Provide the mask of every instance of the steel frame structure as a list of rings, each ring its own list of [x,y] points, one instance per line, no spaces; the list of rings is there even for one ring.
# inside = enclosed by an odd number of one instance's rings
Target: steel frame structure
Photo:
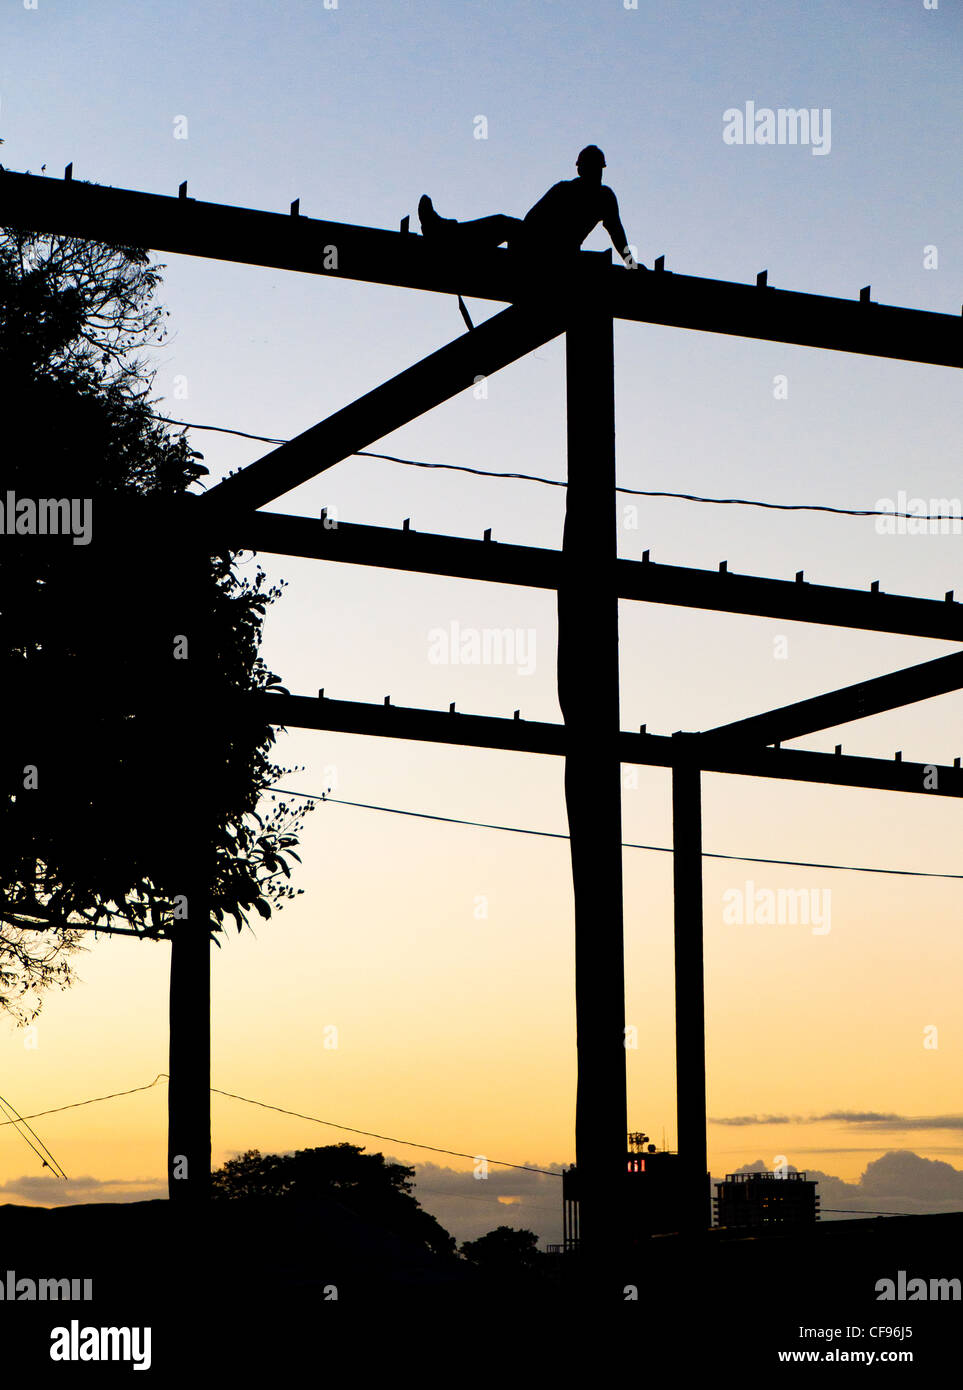
[[[210,550],[241,549],[554,590],[559,603],[558,685],[563,724],[495,718],[288,695],[250,696],[251,716],[273,724],[563,756],[575,903],[578,1080],[576,1134],[582,1252],[597,1267],[617,1253],[626,1133],[620,766],[624,761],[669,768],[672,776],[678,1144],[692,1196],[684,1225],[694,1231],[707,1225],[701,781],[703,771],[956,797],[963,796],[960,758],[951,768],[922,764],[784,749],[783,741],[963,687],[963,651],[707,731],[665,737],[620,729],[617,606],[620,598],[963,642],[963,608],[949,592],[942,601],[838,588],[728,573],[618,559],[616,548],[613,322],[615,318],[953,367],[963,366],[963,323],[958,317],[873,303],[867,286],[854,301],[773,289],[762,271],[751,286],[666,273],[613,267],[610,256],[583,252],[547,265],[538,277],[501,249],[464,265],[438,255],[403,224],[400,233],[303,218],[297,199],[287,215],[197,202],[181,184],[177,199],[77,182],[69,165],[63,180],[0,172],[0,225],[500,302],[509,307],[197,497],[170,504],[103,501],[101,513],[123,527],[164,528],[175,518],[181,535]],[[560,551],[433,535],[269,513],[257,509],[562,333],[566,337],[568,468],[566,521]],[[210,1160],[209,1054],[209,944],[205,933],[172,932],[170,1157],[188,1155],[196,1180],[170,1186],[172,1196],[203,1194]],[[591,686],[580,673],[590,663]]]

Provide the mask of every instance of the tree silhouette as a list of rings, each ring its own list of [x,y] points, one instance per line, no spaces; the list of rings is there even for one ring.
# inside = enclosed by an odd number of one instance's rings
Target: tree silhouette
[[[537,1270],[544,1258],[537,1248],[538,1236],[530,1230],[510,1227],[502,1225],[472,1241],[464,1242],[459,1251],[469,1262],[486,1271],[494,1273],[523,1273]]]
[[[438,1255],[448,1256],[455,1253],[455,1241],[433,1216],[423,1210],[412,1191],[414,1168],[386,1160],[382,1153],[366,1154],[362,1148],[347,1142],[284,1154],[263,1154],[254,1149],[230,1160],[212,1174],[211,1196],[218,1199],[265,1198],[278,1199],[333,1199],[365,1219]]]
[[[155,418],[149,396],[153,373],[136,351],[162,339],[164,311],[153,302],[160,271],[140,249],[3,231],[0,235],[0,369],[5,389],[4,524],[0,531],[0,666],[9,732],[0,759],[0,1005],[22,1021],[37,1015],[45,987],[72,981],[72,957],[91,928],[159,937],[170,927],[185,889],[184,858],[203,837],[213,931],[231,918],[240,931],[252,911],[265,918],[295,892],[288,883],[303,814],[275,795],[265,815],[260,798],[283,771],[269,757],[276,733],[242,713],[238,696],[278,686],[258,654],[264,614],[281,589],[268,587],[262,570],[241,579],[231,552],[214,554],[171,524],[148,544],[145,533],[98,525],[101,506],[119,498],[173,508],[206,472],[199,455]],[[16,532],[21,499],[60,499],[90,520],[89,536]]]

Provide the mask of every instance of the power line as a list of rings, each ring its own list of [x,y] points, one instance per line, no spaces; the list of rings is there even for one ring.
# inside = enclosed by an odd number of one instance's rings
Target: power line
[[[833,1209],[820,1207],[820,1211],[830,1212],[834,1214],[861,1215],[879,1216],[896,1217],[913,1215],[913,1213],[907,1213],[903,1212],[899,1213],[870,1210],[846,1209]]]
[[[568,840],[567,834],[460,818],[332,797],[326,793],[316,794],[271,786],[265,789],[278,794],[444,823],[544,838]],[[798,867],[831,871],[932,878],[950,881],[963,881],[963,874],[899,869],[886,867],[845,865],[816,861],[803,861],[757,856],[727,854],[702,850],[702,857],[731,862],[755,863],[786,867]],[[82,923],[67,923],[69,929],[88,930],[106,935],[124,934],[147,940],[166,940],[164,936],[121,928]],[[622,848],[651,852],[673,854],[672,847],[622,841]]]
[[[16,1117],[12,1119],[8,1118],[5,1123],[14,1125],[17,1129],[17,1132],[28,1146],[41,1160],[43,1166],[48,1168],[49,1165],[40,1150],[33,1144],[28,1136],[20,1130],[19,1125],[23,1122],[15,1110],[13,1112]],[[13,1107],[8,1107],[8,1104],[0,1098],[1,1113],[6,1114],[8,1109],[13,1110]]]
[[[0,1095],[0,1103],[6,1111],[10,1111],[16,1118],[4,1122],[17,1126],[17,1131],[40,1160],[43,1167],[51,1169],[58,1178],[68,1181],[67,1176],[53,1156],[36,1133],[26,1122],[13,1105]],[[32,1142],[28,1135],[37,1141],[39,1148]],[[22,1125],[27,1132],[26,1135],[18,1126]]]
[[[473,1154],[396,1138],[336,1123],[211,1087],[211,1093],[238,1100],[254,1106],[326,1126],[391,1143],[477,1160],[482,1157],[490,1164],[557,1178],[563,1177],[562,1173],[491,1158],[486,1155]],[[15,1119],[0,1120],[0,1126],[21,1123],[25,1124],[27,1120],[145,1091],[154,1087],[158,1081],[169,1078],[167,1073],[159,1073],[152,1082],[145,1085],[84,1100]],[[821,1210],[836,1214],[898,1217],[914,1214],[866,1210],[821,1208]],[[498,1202],[498,1198],[488,1198],[473,1194],[452,1193],[440,1189],[420,1188],[435,1195],[457,1198]],[[55,1163],[52,1156],[30,1127],[26,1126]],[[0,1102],[18,1114],[11,1105],[0,1097]],[[61,1168],[58,1175],[69,1181]],[[529,1208],[539,1204],[525,1203]],[[545,1211],[551,1208],[539,1207]]]
[[[187,422],[156,414],[154,418],[162,422],[176,426],[204,431],[224,433],[255,441],[279,445],[290,441],[277,438],[273,438],[226,427],[199,424],[194,422]]]
[[[336,798],[326,794],[316,794],[269,786],[268,790],[286,795],[445,823],[533,836],[569,840],[568,834],[478,821]],[[841,871],[961,880],[963,875],[867,866],[859,866],[717,853],[702,850],[703,857],[736,862],[756,863]],[[622,842],[622,848],[673,854],[673,847],[651,845],[631,842]]]
[[[251,1105],[319,1124],[387,1142],[475,1160],[482,1158],[489,1164],[542,1174],[561,1178],[561,1174],[531,1166],[491,1158],[487,1155],[471,1154],[446,1148],[409,1141],[343,1125],[211,1087],[211,1093],[238,1100]],[[159,1073],[152,1082],[146,1085],[88,1099],[30,1115],[30,1119],[52,1114],[151,1089],[162,1079],[169,1079],[168,1073]],[[18,1123],[14,1120],[0,1120],[0,1125]]]
[[[497,1166],[538,1173],[548,1176],[561,1177],[561,1174],[531,1166],[491,1158],[487,1155],[473,1154],[432,1145],[422,1144],[339,1124],[231,1093],[211,1087],[212,1093],[239,1100],[255,1106],[344,1131],[378,1139],[382,1141],[470,1159],[474,1161],[484,1158],[485,1162]]]
[[[147,1085],[92,1098],[39,1112],[35,1112],[24,1118],[29,1119],[38,1118],[85,1106],[114,1098],[125,1096],[150,1089],[156,1085],[159,1080],[168,1078],[166,1073],[160,1073]],[[0,1121],[0,1126],[17,1123],[8,1119]]]
[[[926,521],[952,520],[961,521],[957,513],[930,513],[890,510],[845,508],[822,504],[790,504],[734,497],[710,497],[691,493],[661,490],[647,490],[616,486],[615,491],[625,495],[687,501],[704,504],[753,507],[790,512],[803,511],[855,517],[887,516]],[[561,488],[567,487],[566,481],[528,473],[486,470],[464,465],[430,462],[361,449],[349,456],[374,458],[425,469],[456,471],[484,477],[520,480]],[[274,445],[283,445],[291,440],[259,435],[226,427],[181,421],[162,416],[155,416],[162,422],[186,428],[223,433]]]

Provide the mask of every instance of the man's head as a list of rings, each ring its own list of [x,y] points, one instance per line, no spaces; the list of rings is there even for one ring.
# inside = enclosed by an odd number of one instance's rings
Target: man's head
[[[589,145],[580,152],[576,161],[576,167],[579,176],[593,182],[601,183],[602,171],[606,164],[603,152],[596,145]]]

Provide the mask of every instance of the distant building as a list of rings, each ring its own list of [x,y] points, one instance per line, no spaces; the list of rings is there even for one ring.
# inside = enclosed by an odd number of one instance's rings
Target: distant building
[[[562,1191],[563,1195],[563,1250],[567,1255],[577,1249],[579,1241],[579,1207],[578,1203],[579,1189],[577,1168],[573,1165],[563,1171]]]
[[[628,1135],[626,1158],[626,1225],[630,1243],[649,1236],[677,1231],[682,1224],[680,1213],[684,1208],[681,1189],[681,1173],[678,1153],[656,1149],[646,1135],[637,1132]],[[563,1170],[563,1250],[570,1253],[579,1245],[579,1176],[576,1166]],[[710,1183],[707,1173],[705,1196],[705,1226],[710,1226]]]
[[[749,1227],[814,1224],[819,1218],[819,1200],[816,1180],[808,1180],[804,1172],[775,1173],[765,1170],[744,1173],[728,1174],[723,1182],[717,1183],[713,1203],[717,1225],[725,1227]]]

